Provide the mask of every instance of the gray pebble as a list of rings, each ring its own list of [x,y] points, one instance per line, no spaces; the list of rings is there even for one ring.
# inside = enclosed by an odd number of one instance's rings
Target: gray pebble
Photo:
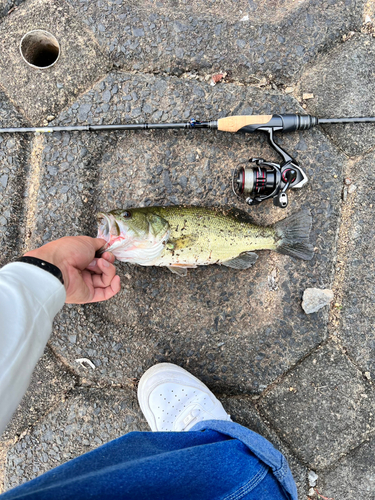
[[[179,180],[179,182],[180,186],[184,189],[186,189],[187,185],[187,177],[185,176],[181,176]]]
[[[303,298],[302,307],[307,315],[316,312],[322,308],[327,305],[333,300],[334,296],[333,291],[329,289],[308,288],[304,291]]]
[[[0,181],[1,185],[5,188],[7,187],[8,180],[8,176],[9,175],[5,174],[1,176]]]
[[[103,92],[102,98],[104,102],[108,103],[110,100],[112,96],[111,91],[107,89],[107,90]]]
[[[84,103],[86,104],[82,104],[79,109],[78,118],[81,121],[86,121],[87,119],[88,113],[90,112],[91,108],[91,103]]]
[[[133,28],[133,35],[139,37],[145,36],[144,35],[144,31],[143,29]]]

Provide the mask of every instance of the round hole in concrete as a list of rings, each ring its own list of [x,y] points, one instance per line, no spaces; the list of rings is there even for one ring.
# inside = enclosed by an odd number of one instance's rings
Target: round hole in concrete
[[[25,62],[34,68],[45,69],[54,65],[58,60],[60,53],[60,47],[56,38],[49,32],[42,30],[33,30],[24,35],[20,43],[20,48],[21,54]]]

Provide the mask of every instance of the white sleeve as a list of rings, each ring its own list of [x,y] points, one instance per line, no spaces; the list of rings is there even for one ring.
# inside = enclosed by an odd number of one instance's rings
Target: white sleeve
[[[55,316],[62,307],[66,297],[65,288],[56,277],[44,270],[27,263],[16,262],[7,265],[0,269],[0,436],[12,416],[28,387],[32,373],[36,364],[43,352],[52,330],[52,323]]]

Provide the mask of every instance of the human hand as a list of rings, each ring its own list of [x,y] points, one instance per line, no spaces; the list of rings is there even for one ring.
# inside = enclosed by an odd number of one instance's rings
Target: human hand
[[[46,244],[39,248],[26,253],[25,256],[35,257],[46,261],[58,267],[62,271],[66,293],[66,303],[74,303],[78,304],[103,301],[111,298],[120,291],[120,278],[116,274],[116,269],[113,264],[115,258],[110,252],[106,252],[99,258],[95,258],[95,253],[105,245],[105,240],[96,238],[92,238],[85,236],[78,236],[74,237],[65,237]]]

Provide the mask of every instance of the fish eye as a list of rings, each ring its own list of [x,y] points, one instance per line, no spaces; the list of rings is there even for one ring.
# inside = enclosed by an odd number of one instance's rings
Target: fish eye
[[[131,218],[131,212],[127,211],[123,211],[121,215],[123,216],[121,217],[127,218]]]

